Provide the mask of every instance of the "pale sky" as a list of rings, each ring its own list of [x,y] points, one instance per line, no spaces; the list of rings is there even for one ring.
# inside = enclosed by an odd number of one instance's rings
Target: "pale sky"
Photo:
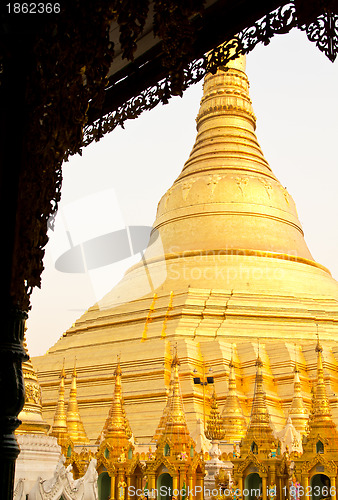
[[[187,90],[182,98],[177,97],[170,100],[169,104],[144,113],[140,118],[126,122],[125,129],[117,129],[95,144],[84,149],[82,156],[73,157],[64,165],[62,198],[57,216],[57,224],[60,230],[53,235],[47,245],[41,289],[34,289],[31,302],[32,306],[27,324],[27,342],[31,357],[45,353],[85,310],[116,284],[125,271],[139,256],[125,260],[118,265],[108,266],[95,273],[64,273],[55,269],[55,261],[69,244],[64,231],[65,227],[70,231],[73,243],[129,225],[152,225],[155,218],[157,203],[179,174],[190,153],[196,136],[195,121],[202,92],[202,82]],[[308,246],[315,260],[329,268],[333,276],[338,280],[338,150],[338,62],[332,64],[303,33],[294,29],[290,34],[275,36],[267,47],[260,45],[247,56],[247,73],[251,84],[250,92],[257,121],[257,137],[266,158],[275,174],[294,199]]]

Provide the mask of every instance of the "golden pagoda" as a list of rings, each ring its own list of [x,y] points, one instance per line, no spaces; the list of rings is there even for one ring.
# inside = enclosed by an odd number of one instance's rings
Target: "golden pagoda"
[[[119,357],[114,373],[115,383],[114,394],[110,409],[101,434],[99,453],[104,456],[109,455],[109,459],[115,461],[124,461],[127,457],[128,453],[132,456],[132,446],[130,442],[131,435],[131,431],[128,420],[125,413],[122,394],[121,379],[122,374]]]
[[[156,445],[155,454],[147,457],[145,470],[148,480],[147,487],[152,497],[152,490],[156,489],[159,493],[160,498],[167,498],[182,499],[195,497],[199,500],[203,500],[203,481],[205,470],[203,460],[195,450],[195,444],[190,435],[187,425],[180,387],[179,374],[178,370],[180,365],[176,350],[171,364],[172,372],[171,376],[172,384],[172,389],[168,399],[168,403],[164,409],[165,418],[164,427]]]
[[[240,456],[231,458],[234,465],[233,475],[239,489],[246,498],[252,499],[256,497],[260,497],[264,500],[268,498],[283,498],[283,491],[287,486],[289,472],[286,454],[282,457],[277,440],[274,435],[270,420],[269,412],[266,403],[266,397],[263,385],[263,373],[262,375],[263,362],[258,354],[256,362],[256,370],[255,389],[250,420],[245,436],[242,440],[240,446]]]
[[[60,376],[59,390],[57,403],[54,418],[53,424],[51,428],[50,435],[56,437],[59,444],[64,454],[68,454],[69,438],[67,426],[67,418],[65,400],[65,381],[66,375],[63,360],[63,364]]]
[[[134,446],[129,442],[132,434],[124,408],[121,379],[122,373],[119,356],[114,374],[115,382],[114,393],[112,403],[100,437],[100,444],[96,454],[97,460],[97,469],[99,474],[98,483],[99,497],[123,500],[131,486],[137,489],[141,488],[144,468],[139,459],[133,455]]]
[[[29,360],[22,362],[22,369],[25,387],[25,401],[24,406],[18,417],[22,423],[15,432],[16,435],[21,434],[42,434],[47,435],[50,426],[47,422],[43,420],[42,413],[41,388],[35,371],[29,356]],[[24,338],[23,346],[28,356],[26,340]]]
[[[296,362],[294,372],[294,393],[290,408],[288,414],[290,418],[291,416],[292,423],[297,431],[302,435],[306,434],[308,430],[308,425],[309,415],[307,409],[304,404],[301,387],[300,374],[297,363]]]
[[[169,385],[167,392],[167,398],[165,406],[161,417],[152,440],[156,443],[162,434],[165,428],[170,408],[170,407],[173,391],[174,380],[172,374],[172,370],[171,373]]]
[[[89,441],[85,431],[83,423],[81,419],[78,407],[77,396],[77,375],[75,361],[74,366],[70,391],[68,403],[67,408],[66,418],[67,426],[67,432],[69,437],[74,444],[81,444],[88,443]]]
[[[338,461],[338,433],[336,425],[332,419],[324,378],[322,353],[323,349],[318,340],[316,345],[317,361],[317,381],[314,392],[313,407],[311,418],[309,421],[309,431],[307,435],[303,440],[303,454],[293,458],[295,463],[295,479],[299,481],[301,487],[306,491],[312,491],[312,498],[322,498],[329,497],[334,500],[338,499],[336,489],[337,485]]]
[[[150,443],[166,403],[169,383],[167,368],[170,350],[177,342],[181,361],[181,387],[189,431],[195,429],[197,420],[204,419],[203,390],[210,394],[210,388],[192,384],[194,370],[206,364],[217,374],[218,386],[217,400],[221,412],[227,396],[227,374],[233,343],[236,347],[235,376],[239,382],[237,390],[244,416],[249,420],[255,376],[256,339],[260,337],[265,369],[263,375],[266,392],[266,406],[276,431],[281,430],[285,424],[293,394],[295,357],[294,346],[296,341],[302,358],[302,398],[307,409],[311,401],[310,387],[317,374],[311,347],[318,327],[325,350],[329,402],[335,402],[336,370],[338,362],[338,347],[335,341],[338,331],[338,285],[327,269],[315,261],[307,247],[292,197],[276,178],[262,152],[255,133],[256,121],[249,94],[249,84],[245,69],[245,58],[241,57],[213,75],[206,75],[203,95],[197,118],[197,137],[191,153],[181,173],[159,202],[150,242],[142,260],[128,270],[119,284],[97,303],[90,307],[45,355],[34,359],[42,385],[44,417],[51,423],[58,399],[57,367],[61,363],[65,351],[77,358],[87,375],[77,382],[84,397],[79,406],[88,437],[95,444],[98,429],[102,429],[110,406],[111,357],[123,351],[125,409],[136,439],[141,443]],[[338,422],[338,407],[332,405],[333,419]]]
[[[254,395],[250,420],[245,436],[242,440],[240,446],[241,455],[246,455],[250,452],[257,455],[262,455],[266,457],[270,454],[272,449],[277,450],[277,445],[270,422],[270,417],[266,402],[266,397],[263,385],[263,375],[262,373],[263,363],[260,357],[258,355],[256,362],[256,374]]]
[[[222,412],[222,422],[225,433],[225,440],[229,442],[239,442],[244,437],[246,430],[246,421],[242,411],[237,392],[236,384],[235,366],[233,360],[232,356],[229,367],[228,392]]]

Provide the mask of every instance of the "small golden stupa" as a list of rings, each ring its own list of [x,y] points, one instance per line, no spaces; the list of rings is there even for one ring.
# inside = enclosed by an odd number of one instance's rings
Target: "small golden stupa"
[[[127,492],[127,488],[133,487],[137,489],[142,488],[143,467],[138,458],[133,456],[134,447],[130,440],[132,433],[125,412],[122,391],[122,385],[121,380],[122,372],[119,357],[114,373],[115,383],[113,399],[102,431],[99,437],[99,446],[96,454],[97,462],[99,494],[109,494],[109,498],[123,500]]]
[[[74,444],[82,444],[89,443],[89,441],[85,431],[83,423],[81,419],[78,407],[77,398],[77,375],[75,363],[74,364],[71,386],[69,396],[67,408],[66,418],[67,426],[67,432],[69,437]]]
[[[282,456],[279,447],[278,441],[274,435],[266,402],[266,396],[263,384],[263,377],[262,373],[263,363],[258,353],[256,364],[256,371],[255,388],[250,421],[245,436],[242,440],[240,446],[240,455],[231,459],[234,464],[233,475],[235,480],[242,495],[246,498],[261,498],[265,500],[272,498],[284,498],[283,493],[288,484],[288,464],[286,455]]]
[[[66,376],[65,369],[63,364],[60,376],[59,390],[58,395],[57,403],[55,411],[53,424],[51,428],[50,435],[56,437],[60,446],[64,446],[69,437],[68,435],[67,424],[67,418],[65,398],[65,380]]]
[[[317,381],[315,386],[313,402],[313,409],[311,417],[309,420],[309,432],[303,440],[303,454],[299,456],[294,456],[293,459],[295,464],[293,489],[298,482],[303,491],[312,491],[312,498],[326,498],[337,499],[338,448],[338,433],[336,425],[332,419],[329,401],[327,396],[323,373],[322,348],[318,340],[316,347],[317,359]]]
[[[18,417],[22,422],[15,432],[16,435],[23,434],[42,434],[47,435],[50,427],[50,424],[43,420],[42,413],[41,388],[37,376],[30,358],[22,363],[22,369],[25,387],[25,403],[23,408]],[[23,345],[28,356],[26,340],[24,340]]]
[[[148,480],[148,489],[152,495],[151,490],[163,491],[168,490],[165,494],[160,493],[160,498],[172,497],[174,499],[196,496],[197,500],[203,499],[203,480],[205,473],[204,463],[200,456],[195,449],[195,444],[191,436],[187,425],[180,387],[179,372],[180,361],[176,349],[171,365],[171,389],[166,407],[164,409],[164,420],[163,427],[156,444],[156,451],[152,456],[148,455],[145,470]]]
[[[228,391],[222,413],[222,423],[225,433],[225,439],[230,443],[239,442],[244,437],[246,430],[246,421],[240,403],[237,392],[236,383],[235,367],[232,356],[229,366]]]
[[[292,423],[296,429],[301,435],[305,435],[308,430],[308,424],[309,414],[307,409],[304,403],[302,395],[300,377],[300,373],[296,362],[294,372],[294,393],[289,411],[289,417],[291,417]]]
[[[294,389],[294,369],[296,362],[300,373],[298,386],[306,412],[311,406],[311,388],[317,376],[315,353],[313,349],[318,329],[323,347],[323,375],[334,422],[338,422],[337,390],[338,346],[335,341],[338,333],[338,285],[327,269],[314,260],[306,244],[293,199],[275,176],[263,154],[255,133],[256,121],[249,94],[249,84],[245,69],[245,58],[241,57],[205,78],[203,95],[197,118],[197,137],[191,153],[181,173],[159,202],[150,242],[141,261],[129,269],[119,284],[99,302],[90,307],[45,355],[33,359],[42,385],[44,418],[51,423],[58,400],[58,375],[65,351],[67,371],[76,355],[78,371],[78,404],[86,431],[92,443],[96,442],[98,429],[102,429],[111,403],[111,374],[117,354],[123,351],[124,391],[125,411],[138,443],[149,443],[155,433],[168,397],[170,351],[176,343],[180,354],[181,387],[188,428],[193,432],[199,419],[205,423],[211,409],[203,404],[212,393],[211,386],[193,385],[193,373],[211,367],[217,385],[217,402],[232,439],[237,440],[243,435],[245,424],[240,411],[249,422],[256,375],[256,338],[260,339],[260,354],[265,363],[262,373],[266,396],[266,408],[275,431],[283,429],[289,415]],[[228,368],[232,356],[236,361],[232,375],[239,383],[232,385],[228,403]],[[230,421],[229,400],[235,404],[236,422]],[[305,428],[291,408],[297,426]],[[298,345],[297,360],[294,346]]]

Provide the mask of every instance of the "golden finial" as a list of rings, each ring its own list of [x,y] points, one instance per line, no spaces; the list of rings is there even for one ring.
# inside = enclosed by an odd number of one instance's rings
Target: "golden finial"
[[[70,438],[74,444],[79,443],[88,443],[89,441],[85,431],[83,423],[81,419],[78,407],[77,396],[77,378],[76,361],[76,357],[75,357],[69,398],[66,417],[67,423],[67,431]]]
[[[241,455],[246,454],[251,450],[253,445],[261,452],[262,452],[266,455],[270,452],[271,448],[275,446],[275,440],[271,426],[269,413],[266,402],[266,395],[263,386],[263,372],[262,374],[263,363],[258,353],[255,365],[256,365],[256,373],[254,391],[251,414],[249,423],[245,437],[242,441],[241,450]]]
[[[180,360],[179,360],[177,352],[178,352],[177,343],[176,341],[174,348],[174,353],[171,365],[173,367],[177,365],[178,366],[180,366]]]
[[[65,371],[65,359],[63,359],[63,364],[60,375],[60,381],[58,399],[56,408],[54,416],[54,420],[50,434],[53,436],[57,437],[58,443],[61,444],[66,440],[68,436],[67,427],[67,420],[65,404],[65,380],[66,376]]]
[[[223,427],[222,419],[219,413],[218,408],[216,395],[215,388],[215,384],[214,386],[213,393],[211,397],[210,403],[211,409],[209,418],[207,422],[205,433],[206,438],[212,441],[218,441],[223,439],[225,435],[225,430]]]
[[[131,445],[129,441],[132,435],[128,419],[127,420],[122,393],[122,373],[120,361],[120,357],[118,354],[116,367],[114,373],[115,382],[113,399],[102,432],[98,439],[98,442],[108,442],[110,445],[111,453],[111,457],[117,460],[125,451],[129,449]]]
[[[317,341],[315,349],[317,356],[317,382],[313,391],[311,413],[309,419],[307,439],[303,446],[304,450],[304,454],[311,453],[327,453],[329,457],[332,452],[335,457],[338,452],[338,434],[336,426],[332,419],[324,378],[322,356],[322,348],[319,341],[318,328],[317,326]],[[324,451],[317,451],[321,449]]]
[[[317,340],[316,349],[315,347],[316,352],[322,352],[323,350],[321,345],[320,342],[319,338],[318,323],[316,323],[316,334]]]
[[[324,378],[323,363],[322,354],[323,350],[320,344],[319,340],[318,325],[317,326],[317,342],[315,350],[317,353],[317,382],[315,390],[314,407],[314,411],[313,420],[324,419],[331,419],[331,413],[328,399],[326,389]]]
[[[165,428],[167,417],[169,412],[170,402],[172,397],[173,389],[173,377],[172,375],[173,373],[171,369],[169,384],[169,386],[166,392],[166,402],[161,418],[154,435],[152,439],[153,442],[154,440],[156,443],[163,432]]]
[[[158,450],[164,448],[165,444],[168,443],[172,453],[177,453],[182,452],[183,447],[194,446],[194,443],[190,436],[186,421],[179,381],[179,374],[178,370],[180,365],[180,361],[177,352],[177,343],[174,348],[174,354],[171,366],[172,391],[169,397],[167,406],[163,431],[157,443]]]

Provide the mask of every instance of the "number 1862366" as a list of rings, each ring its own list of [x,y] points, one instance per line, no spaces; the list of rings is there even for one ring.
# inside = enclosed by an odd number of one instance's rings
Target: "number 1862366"
[[[300,485],[295,486],[293,485],[288,488],[285,485],[283,488],[285,496],[287,495],[287,491],[289,490],[291,500],[297,500],[303,497],[309,497],[313,495],[323,498],[335,496],[336,492],[336,488],[333,486],[330,487],[325,485],[321,486],[318,485],[314,486],[308,486],[304,487]]]
[[[32,2],[26,3],[11,2],[6,5],[8,14],[59,14],[61,11],[61,3],[55,3],[49,2],[45,3],[41,2],[36,3]]]

